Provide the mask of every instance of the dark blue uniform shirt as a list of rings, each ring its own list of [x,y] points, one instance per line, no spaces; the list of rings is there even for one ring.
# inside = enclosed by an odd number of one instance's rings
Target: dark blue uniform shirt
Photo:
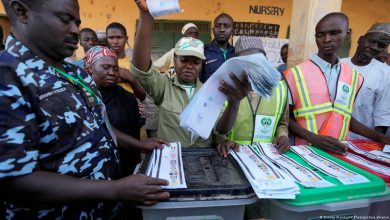
[[[199,78],[202,83],[205,83],[210,76],[225,62],[225,59],[223,53],[219,48],[216,43],[214,39],[210,44],[206,44],[204,47],[204,52],[206,59],[203,64],[202,70],[200,74],[199,73]],[[229,59],[235,56],[235,48],[229,44],[227,50],[227,54],[226,59]]]

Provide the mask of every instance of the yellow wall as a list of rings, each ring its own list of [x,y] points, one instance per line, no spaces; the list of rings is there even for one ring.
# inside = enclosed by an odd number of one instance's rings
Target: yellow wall
[[[390,0],[343,0],[341,11],[346,14],[349,18],[350,22],[350,26],[352,30],[351,46],[350,55],[352,56],[355,52],[357,46],[357,42],[358,38],[366,32],[371,26],[373,24],[377,22],[390,22]]]
[[[225,12],[231,15],[235,21],[257,22],[279,24],[280,26],[279,38],[286,38],[287,27],[290,23],[291,15],[292,0],[198,0],[181,0],[180,3],[185,12],[158,18],[159,19],[196,20],[201,20],[212,21],[220,12]],[[120,22],[125,25],[129,33],[129,44],[133,45],[133,34],[135,30],[135,22],[138,17],[138,11],[134,3],[129,0],[79,0],[81,13],[82,27],[90,27],[96,30],[104,30],[106,25],[114,21]],[[343,0],[341,11],[349,16],[352,32],[350,56],[355,52],[357,40],[359,36],[365,33],[368,28],[375,22],[390,22],[390,0]],[[277,6],[285,9],[283,16],[249,14],[249,5],[254,5]]]
[[[278,24],[280,25],[279,38],[285,38],[291,15],[291,0],[281,0],[277,1],[269,0],[198,0],[181,0],[180,5],[185,12],[157,18],[160,19],[185,20],[197,20],[212,21],[219,14],[223,12],[230,14],[234,19],[236,21],[256,22]],[[98,0],[79,0],[80,6],[82,23],[81,27],[89,27],[95,30],[105,30],[106,25],[114,21],[119,22],[126,26],[128,32],[130,45],[133,45],[133,36],[135,29],[135,23],[138,16],[138,10],[132,0],[108,0],[104,1]],[[261,15],[255,14],[249,14],[249,5],[256,5],[277,6],[285,9],[283,15],[284,16]],[[80,49],[77,54],[83,54]]]

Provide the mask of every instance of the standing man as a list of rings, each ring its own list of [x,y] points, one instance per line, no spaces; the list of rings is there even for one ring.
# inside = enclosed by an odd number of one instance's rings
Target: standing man
[[[290,120],[290,131],[295,134],[295,145],[308,144],[337,153],[342,154],[346,151],[346,147],[340,141],[347,140],[349,130],[381,143],[390,143],[389,138],[382,134],[366,127],[351,116],[355,98],[363,82],[363,77],[357,72],[346,65],[340,63],[337,55],[342,44],[350,33],[348,16],[336,12],[325,15],[317,24],[315,30],[315,36],[318,49],[318,54],[314,54],[310,59],[284,72],[287,81],[291,92],[290,109],[292,113]]]
[[[166,181],[139,175],[134,175],[120,178],[118,154],[114,136],[114,131],[119,144],[128,145],[125,137],[120,133],[112,130],[99,92],[90,76],[76,66],[63,62],[64,58],[70,56],[77,47],[80,21],[79,6],[77,0],[43,0],[39,1],[21,0],[1,0],[11,24],[11,35],[7,38],[5,51],[0,56],[0,199],[6,205],[6,219],[111,219],[122,207],[120,201],[138,202],[149,205],[168,198],[169,194],[162,191],[160,185],[165,185]],[[151,149],[144,146],[137,146],[141,149]],[[154,142],[155,146],[162,142]]]
[[[234,47],[230,45],[229,41],[233,33],[233,18],[229,15],[225,13],[222,13],[215,18],[214,23],[213,29],[214,40],[209,44],[204,46],[204,51],[206,59],[203,63],[202,71],[199,76],[200,82],[205,83],[210,76],[228,59],[234,57],[235,51]]]
[[[97,44],[97,34],[92,29],[88,28],[84,28],[82,29],[81,29],[79,37],[80,41],[80,44],[83,48],[85,54],[91,47],[98,45]],[[83,58],[82,58],[78,60],[74,62],[73,63],[73,64],[81,68],[83,67]]]
[[[159,72],[164,73],[165,73],[170,69],[174,67],[174,60],[173,62],[174,56],[174,48],[171,49],[171,50],[166,53],[157,60],[153,62],[153,64]],[[199,35],[198,29],[196,25],[192,23],[186,23],[188,24],[184,25],[181,32],[183,37],[192,37],[198,39]]]
[[[277,68],[278,72],[279,71],[282,75],[283,73],[287,68],[288,49],[288,44],[284,44],[281,48],[280,53],[281,58],[283,62],[283,64],[279,65]]]
[[[131,59],[126,55],[125,51],[125,47],[128,41],[127,31],[125,27],[121,24],[116,22],[113,22],[107,26],[106,31],[108,47],[115,53],[118,59],[118,63],[120,68],[119,71],[119,85],[128,91],[134,94],[139,100],[144,101],[146,94],[145,90],[141,87],[135,78],[130,72],[130,65]]]
[[[358,121],[379,132],[385,134],[390,124],[390,68],[385,64],[375,59],[380,54],[386,50],[390,42],[390,23],[379,23],[372,26],[365,35],[361,36],[358,41],[358,47],[353,57],[342,59],[341,62],[346,64],[358,71],[364,76],[364,83],[356,98],[353,115]],[[366,138],[351,132],[348,139],[366,139]]]
[[[266,99],[257,94],[253,91],[248,92],[248,96],[241,100],[236,120],[232,128],[229,133],[229,138],[233,141],[239,144],[268,143],[273,142],[281,154],[289,149],[290,143],[288,136],[288,129],[289,117],[287,101],[287,86],[285,81],[281,80],[273,89],[273,94]],[[235,48],[236,56],[245,56],[260,53],[266,55],[260,37],[246,36],[242,36],[236,41]],[[222,144],[217,147],[218,152],[222,155],[226,157],[229,150],[232,146]]]

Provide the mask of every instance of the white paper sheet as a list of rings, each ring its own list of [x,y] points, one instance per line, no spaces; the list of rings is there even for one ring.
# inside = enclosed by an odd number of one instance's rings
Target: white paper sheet
[[[234,84],[229,75],[233,72],[240,80],[244,74],[246,74],[253,90],[260,95],[266,97],[272,94],[272,90],[280,78],[280,74],[276,71],[266,59],[263,54],[254,54],[252,55],[231,58],[223,63],[219,68],[207,81],[195,95],[180,116],[180,126],[188,130],[196,136],[199,136],[204,139],[208,138],[216,122],[226,100],[226,96],[217,89],[220,85],[220,80],[223,80],[230,85],[234,85]]]
[[[383,152],[386,153],[390,153],[390,145],[385,145],[383,149]]]
[[[336,185],[326,180],[317,174],[313,171],[301,165],[290,158],[289,157],[279,153],[272,143],[257,143],[256,145],[261,153],[265,155],[269,159],[280,167],[287,173],[296,181],[305,187],[310,188],[320,188],[334,186]]]
[[[361,149],[356,146],[351,142],[347,141],[343,141],[342,143],[344,143],[348,148],[357,153],[365,156],[371,159],[390,164],[390,154],[377,150],[373,150],[369,151]]]
[[[350,153],[346,153],[348,154],[344,157],[352,161],[368,168],[369,168],[374,171],[385,175],[390,176],[390,168],[382,165],[365,159],[357,155]]]
[[[306,146],[301,145],[299,146],[292,146],[291,148],[294,152],[311,165],[315,167],[324,173],[337,179],[345,185],[369,182],[369,180],[363,176],[348,169],[322,156],[318,154]]]
[[[181,144],[178,142],[174,143],[170,143],[170,146],[166,146],[162,149],[154,149],[149,162],[146,174],[149,176],[167,180],[169,181],[169,186],[164,186],[161,188],[170,189],[174,189],[187,188],[184,171],[182,158],[181,153]]]
[[[240,166],[258,197],[261,198],[289,199],[294,199],[295,195],[299,193],[299,188],[288,175],[278,168],[271,162],[266,159],[261,157],[248,145],[240,145],[240,152],[236,152],[231,149],[231,155],[233,156]]]
[[[146,0],[150,14],[154,17],[157,17],[172,14],[182,11],[180,7],[179,2],[178,0]]]

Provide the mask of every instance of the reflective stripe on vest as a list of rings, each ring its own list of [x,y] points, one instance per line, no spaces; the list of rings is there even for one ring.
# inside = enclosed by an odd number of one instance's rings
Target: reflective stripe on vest
[[[339,138],[339,140],[345,140],[347,134],[349,129],[348,128],[349,122],[350,124],[351,117],[353,110],[353,106],[352,104],[356,96],[358,85],[359,78],[359,74],[356,70],[352,70],[352,75],[351,86],[352,90],[348,101],[348,105],[346,106],[336,102],[334,104],[334,109],[333,111],[338,113],[344,116],[342,127]]]
[[[247,99],[240,101],[245,103],[240,104],[239,110],[235,125],[233,127],[230,133],[229,138],[234,141],[240,144],[251,144],[253,140],[253,142],[272,142],[272,139],[252,139],[254,135],[254,115],[252,110],[250,101]],[[285,81],[279,81],[278,86],[274,88],[274,94],[269,99],[275,99],[276,105],[268,105],[267,108],[272,108],[268,115],[275,117],[275,121],[274,125],[272,129],[272,138],[274,137],[277,128],[279,124],[280,119],[284,112],[286,106],[287,94],[287,87]],[[264,100],[260,100],[257,111],[256,110],[256,115],[264,115],[264,110],[259,107]],[[246,117],[251,118],[251,123],[243,123],[242,117]],[[248,138],[242,138],[246,136]],[[247,132],[250,130],[252,132]]]
[[[295,118],[303,117],[305,118],[307,130],[316,134],[319,132],[315,115],[324,113],[329,112],[334,112],[339,114],[343,116],[343,123],[342,121],[339,137],[340,140],[345,140],[347,134],[353,108],[354,97],[356,97],[359,79],[359,73],[352,69],[352,77],[350,85],[352,90],[346,105],[337,102],[335,101],[332,105],[332,102],[327,102],[316,105],[312,105],[305,79],[301,69],[299,65],[291,69],[294,77],[296,86],[298,93],[299,99],[302,106],[300,109],[296,109],[293,111]],[[338,93],[342,91],[337,91]]]
[[[292,68],[292,72],[294,76],[296,85],[298,92],[299,98],[302,104],[302,108],[293,111],[295,116],[299,117],[300,113],[304,112],[305,114],[302,115],[302,117],[305,117],[306,123],[306,127],[309,131],[313,133],[318,134],[318,132],[317,123],[315,118],[316,110],[318,110],[324,106],[312,106],[311,101],[305,80],[301,69],[299,66],[294,66],[296,67]],[[326,109],[324,110],[328,110],[330,109]]]

